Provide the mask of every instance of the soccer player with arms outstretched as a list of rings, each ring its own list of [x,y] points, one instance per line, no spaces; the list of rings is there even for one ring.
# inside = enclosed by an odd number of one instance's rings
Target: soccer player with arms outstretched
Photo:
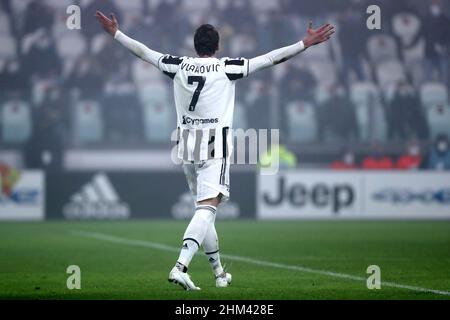
[[[169,274],[169,281],[180,285],[186,290],[201,290],[193,282],[187,273],[188,266],[198,250],[202,245],[214,272],[217,287],[227,287],[231,282],[231,275],[225,272],[220,262],[218,239],[215,227],[215,218],[218,205],[229,198],[229,169],[232,146],[231,131],[235,98],[235,86],[236,80],[244,78],[257,71],[283,62],[295,56],[310,47],[328,40],[334,32],[334,26],[326,24],[315,30],[310,22],[305,39],[290,46],[281,48],[251,59],[239,58],[235,59],[227,58],[217,59],[216,55],[219,49],[219,35],[216,29],[208,24],[201,25],[195,32],[194,45],[198,57],[180,57],[159,53],[132,39],[119,30],[116,17],[112,14],[110,19],[97,10],[96,17],[106,31],[125,47],[141,59],[155,66],[174,81],[174,92],[177,115],[178,135],[178,156],[183,162],[183,167],[191,192],[196,198],[195,213],[184,234],[182,247],[178,260]]]

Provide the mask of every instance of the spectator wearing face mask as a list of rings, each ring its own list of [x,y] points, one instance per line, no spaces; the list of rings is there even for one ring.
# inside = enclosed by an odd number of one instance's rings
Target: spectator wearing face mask
[[[414,170],[419,168],[421,164],[422,160],[422,156],[420,151],[420,147],[418,143],[417,142],[414,142],[410,143],[407,149],[407,153],[400,156],[396,163],[396,167],[397,169],[406,170]]]
[[[439,135],[436,140],[425,165],[425,168],[432,170],[450,170],[450,146],[449,139],[447,135]]]
[[[363,159],[362,164],[362,168],[368,170],[390,170],[394,168],[394,164],[393,161],[390,156],[386,155],[381,145],[374,145],[372,148],[372,154],[369,155]]]
[[[358,165],[355,162],[355,157],[354,153],[350,150],[345,150],[341,159],[335,161],[331,163],[330,168],[334,170],[347,170],[358,169]]]

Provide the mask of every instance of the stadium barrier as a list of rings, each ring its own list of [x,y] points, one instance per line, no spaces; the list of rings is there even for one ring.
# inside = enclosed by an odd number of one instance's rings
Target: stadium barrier
[[[292,171],[282,171],[276,176],[257,176],[257,218],[262,219],[328,219],[333,218],[368,219],[450,219],[450,172],[439,172],[359,171],[336,172],[332,171]]]
[[[186,219],[191,217],[194,212],[194,202],[189,192],[186,180],[182,172],[171,170],[167,171],[154,171],[110,172],[92,171],[51,173],[47,174],[47,194],[46,198],[48,219],[116,219],[155,218]],[[232,192],[232,199],[220,208],[216,218],[220,219],[255,218],[255,183],[254,172],[237,172],[231,174],[231,179],[236,187]]]
[[[264,176],[245,171],[231,173],[231,200],[219,208],[218,219],[256,218],[263,219],[424,219],[450,219],[450,172],[412,172],[348,171],[344,172],[313,170],[288,170],[272,176]],[[21,171],[4,165],[0,170],[0,220],[85,219],[117,219],[150,218],[188,219],[192,216],[194,203],[190,194],[183,174],[179,171],[135,171],[129,172],[111,171],[81,171],[65,172]]]

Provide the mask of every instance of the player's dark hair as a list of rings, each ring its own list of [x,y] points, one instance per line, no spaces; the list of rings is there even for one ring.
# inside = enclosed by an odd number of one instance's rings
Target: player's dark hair
[[[204,24],[197,28],[194,37],[194,46],[196,51],[199,56],[213,56],[218,49],[219,43],[219,34],[215,27],[209,24]]]

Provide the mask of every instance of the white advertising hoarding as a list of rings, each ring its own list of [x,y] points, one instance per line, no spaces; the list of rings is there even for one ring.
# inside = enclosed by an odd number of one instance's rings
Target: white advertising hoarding
[[[280,171],[277,175],[269,176],[258,176],[257,189],[257,217],[263,219],[312,219],[331,218],[410,219],[419,218],[423,219],[450,218],[450,173],[425,172],[349,171]]]
[[[258,206],[257,210],[259,218],[265,218],[274,219],[281,218],[285,219],[308,218],[329,218],[335,216],[356,216],[360,210],[360,193],[361,176],[347,173],[336,173],[331,175],[327,172],[321,171],[281,171],[276,175],[267,176],[259,175],[258,178],[257,204]]]
[[[382,218],[450,218],[450,174],[439,172],[403,172],[378,174],[374,172],[365,173],[365,191],[364,208],[365,215]]]
[[[1,175],[0,176],[0,220],[41,220],[44,218],[45,188],[45,182],[44,173],[40,171],[18,171],[14,169],[11,169],[11,173],[7,172]],[[14,174],[14,178],[10,177]]]

